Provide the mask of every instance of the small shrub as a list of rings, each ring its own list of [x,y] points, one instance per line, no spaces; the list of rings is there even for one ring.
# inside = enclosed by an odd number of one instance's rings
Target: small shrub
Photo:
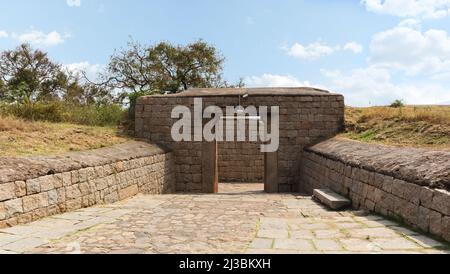
[[[403,101],[401,100],[396,100],[389,106],[392,108],[401,108],[405,106]]]
[[[69,110],[65,114],[65,121],[67,122],[85,125],[98,126],[115,126],[119,124],[123,118],[126,111],[119,106],[120,105],[112,104],[111,105],[95,106],[97,105],[79,106],[75,106]]]
[[[2,113],[5,115],[8,115],[32,121],[40,121],[59,122],[63,122],[64,107],[61,103],[53,102],[51,103],[46,103],[24,104],[17,104],[4,105]]]

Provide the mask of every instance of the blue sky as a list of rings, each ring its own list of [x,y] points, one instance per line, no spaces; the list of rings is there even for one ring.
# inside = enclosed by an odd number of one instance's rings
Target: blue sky
[[[248,86],[315,86],[344,94],[348,105],[361,106],[387,104],[398,98],[412,104],[450,103],[450,0],[343,0],[339,1],[303,0],[145,0],[0,0],[0,50],[13,48],[22,42],[31,43],[34,47],[46,50],[52,58],[74,71],[82,69],[93,75],[108,63],[109,56],[118,48],[125,46],[130,37],[144,43],[154,43],[165,40],[178,44],[185,44],[201,38],[217,47],[226,58],[224,77],[231,82],[236,82],[240,77],[244,78]]]

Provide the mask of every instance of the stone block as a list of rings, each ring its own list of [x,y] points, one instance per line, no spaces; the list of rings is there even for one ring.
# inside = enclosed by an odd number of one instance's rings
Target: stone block
[[[13,183],[2,183],[4,184],[0,184],[0,202],[15,198],[16,197],[15,184]]]
[[[5,202],[4,205],[5,208],[9,218],[12,217],[16,216],[16,215],[24,213],[22,199],[13,199],[15,200],[10,200]]]
[[[82,196],[83,196],[87,195],[91,193],[91,189],[89,183],[87,182],[82,183],[78,184],[78,187],[80,191],[81,195]],[[75,198],[79,198],[77,197],[72,197]]]
[[[94,181],[96,186],[95,189],[98,190],[102,190],[107,188],[108,187],[108,183],[107,179],[103,178],[99,179],[96,179],[98,180]]]
[[[81,179],[80,179],[82,175],[81,176],[82,170],[75,170],[70,172],[71,180],[69,184],[66,180],[66,184],[63,185],[66,186],[70,186],[70,185],[79,183]],[[87,179],[87,173],[86,175],[86,181]]]
[[[68,200],[66,203],[66,211],[73,211],[82,208],[82,200],[81,198],[77,198],[77,199]]]
[[[56,190],[58,197],[58,203],[64,203],[66,200],[66,192],[65,188],[58,188],[60,189],[56,189]]]
[[[81,197],[81,192],[78,185],[72,185],[74,186],[67,187],[66,190],[66,199],[72,200],[70,199],[76,199]]]
[[[392,193],[392,189],[394,181],[394,178],[390,176],[380,175],[382,174],[376,174],[378,175],[377,178],[379,178],[381,182],[382,187],[381,187],[383,191],[387,192],[388,193]]]
[[[443,190],[435,190],[434,193],[432,204],[431,208],[443,214],[443,215],[450,216],[450,192]]]
[[[124,166],[123,162],[117,162],[113,165],[115,172],[119,173],[124,171]]]
[[[119,199],[121,200],[129,198],[134,196],[138,194],[139,190],[137,185],[133,185],[124,189],[119,190]]]
[[[423,231],[428,232],[430,229],[430,210],[424,207],[420,206],[419,205],[418,216],[417,220],[418,220],[417,226]]]
[[[365,208],[370,211],[374,211],[375,209],[375,203],[372,201],[368,199],[366,199],[364,203]]]
[[[17,222],[20,224],[24,224],[29,223],[33,221],[32,214],[30,213],[27,213],[19,215],[17,217]]]
[[[55,188],[55,181],[58,186],[57,180],[58,182],[57,178],[52,175],[48,175],[50,176],[46,176],[39,178],[40,184],[40,191],[43,192],[49,191]]]
[[[35,179],[28,180],[26,181],[27,195],[31,195],[35,194],[40,193],[41,189],[41,186],[39,178]]]
[[[420,204],[425,207],[430,208],[432,207],[433,197],[434,193],[433,190],[427,187],[421,187],[420,193],[419,196]]]
[[[61,174],[60,175],[63,186],[70,186],[72,183],[72,173],[70,172],[66,172]],[[76,183],[78,182],[73,182]]]
[[[400,198],[403,198],[404,196],[404,192],[407,187],[407,183],[405,181],[396,179],[393,181],[392,190],[392,194]]]
[[[22,198],[24,212],[29,212],[43,207],[47,207],[48,205],[48,197],[46,193],[40,193],[38,194],[37,194],[26,196]]]
[[[90,194],[92,195],[89,195],[82,197],[82,207],[88,207],[92,206],[96,204],[95,194]]]
[[[111,193],[107,195],[105,195],[104,200],[104,202],[109,204],[114,203],[119,201],[119,196],[117,192],[112,192],[114,193]]]
[[[85,169],[81,169],[72,174],[72,184],[74,184],[80,182],[86,182],[88,179],[88,171],[85,167]]]
[[[416,204],[414,205],[419,205],[420,203],[421,186],[415,185],[416,184],[407,183],[407,184],[403,192],[403,198],[411,203]]]
[[[400,212],[400,214],[408,224],[416,226],[418,226],[419,220],[419,208],[417,205],[407,202],[406,202]]]
[[[445,240],[450,242],[450,217],[447,216],[442,218],[442,236]]]
[[[350,206],[351,202],[350,200],[334,192],[329,189],[315,189],[313,194],[314,198],[329,207],[334,210],[339,210],[344,208]]]
[[[26,190],[26,182],[22,181],[18,181],[16,182],[15,183],[15,196],[19,198],[24,196],[27,195]]]
[[[0,202],[0,221],[2,221],[8,218],[6,217],[8,216],[7,213],[6,209],[4,205],[4,203]],[[0,227],[1,229],[1,225]]]
[[[49,205],[54,205],[58,204],[59,200],[58,194],[57,190],[52,190],[48,192],[47,193],[48,197]]]
[[[86,168],[87,176],[87,180],[93,180],[97,178],[97,175],[94,168],[92,167],[88,167],[90,168]]]
[[[431,210],[430,209],[429,216],[430,224],[429,229],[430,233],[434,234],[435,235],[442,235],[442,214],[441,214],[438,212]]]

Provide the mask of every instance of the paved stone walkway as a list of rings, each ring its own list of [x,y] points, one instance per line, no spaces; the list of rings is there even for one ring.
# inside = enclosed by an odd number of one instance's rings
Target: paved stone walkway
[[[394,222],[389,221],[374,215],[367,215],[360,212],[330,212],[307,197],[288,194],[263,194],[261,185],[256,184],[248,185],[229,184],[221,186],[221,195],[174,195],[152,196],[141,195],[113,205],[99,206],[51,217],[26,225],[0,230],[0,253],[189,253],[248,253],[253,254],[304,253],[450,253],[447,245],[405,228]]]

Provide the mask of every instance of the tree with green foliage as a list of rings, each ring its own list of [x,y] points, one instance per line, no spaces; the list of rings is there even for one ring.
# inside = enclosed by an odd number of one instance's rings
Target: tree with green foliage
[[[39,101],[55,100],[64,90],[64,83],[66,76],[62,71],[60,65],[53,62],[48,58],[47,54],[39,50],[32,50],[28,44],[23,44],[13,50],[9,50],[5,51],[0,54],[0,78],[4,84],[2,91],[2,98],[8,101],[22,103],[33,103]]]
[[[72,73],[68,72],[67,77],[65,81],[65,92],[62,98],[65,102],[78,105],[102,105],[111,104],[115,103],[114,93],[111,89],[106,86],[102,86],[93,84],[88,82],[82,82],[79,76]]]
[[[111,59],[106,71],[102,76],[103,84],[115,89],[119,89],[125,91],[126,97],[129,94],[137,94],[147,90],[153,93],[175,93],[180,92],[192,87],[201,88],[209,88],[227,86],[226,82],[222,80],[222,74],[224,58],[220,54],[214,47],[201,40],[198,41],[185,46],[173,45],[167,42],[161,42],[152,46],[146,46],[142,45],[137,42],[130,42],[127,48],[119,51],[115,52]]]

